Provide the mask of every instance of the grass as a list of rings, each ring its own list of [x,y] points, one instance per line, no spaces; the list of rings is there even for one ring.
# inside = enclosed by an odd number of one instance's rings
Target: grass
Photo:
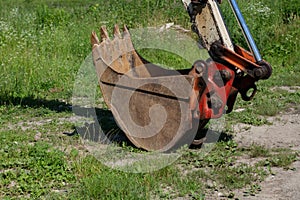
[[[62,119],[73,114],[66,112],[58,112],[47,109],[23,108],[3,107],[1,117],[2,127],[0,131],[1,159],[0,166],[1,198],[17,199],[21,198],[80,199],[86,198],[91,199],[144,199],[161,198],[171,199],[179,197],[204,199],[206,190],[229,191],[227,195],[233,195],[230,191],[235,188],[254,187],[270,172],[264,167],[288,167],[296,158],[296,154],[290,150],[282,149],[275,149],[271,151],[255,144],[247,149],[242,149],[232,140],[218,143],[208,155],[203,156],[203,152],[196,149],[186,150],[180,159],[172,165],[150,173],[128,173],[112,169],[104,165],[87,152],[79,137],[65,135],[62,131],[69,132],[73,130],[73,124],[68,121],[61,123]],[[246,155],[265,158],[257,165],[235,164],[237,160]],[[40,139],[35,139],[36,133],[42,133]],[[13,118],[17,112],[20,118]],[[214,184],[204,184],[209,181]],[[38,122],[33,124],[29,122]]]
[[[231,191],[237,188],[248,188],[250,194],[259,191],[259,183],[269,172],[268,167],[277,167],[288,168],[297,158],[297,154],[288,150],[279,149],[271,150],[255,145],[247,149],[240,149],[233,140],[217,143],[208,156],[203,156],[200,150],[191,149],[186,151],[183,156],[172,165],[155,172],[142,174],[125,173],[106,167],[87,152],[80,138],[76,136],[71,136],[77,123],[70,109],[74,82],[81,64],[90,53],[89,37],[92,30],[97,30],[99,26],[105,24],[110,31],[115,23],[128,25],[129,29],[151,26],[159,27],[169,22],[179,24],[186,29],[190,29],[189,19],[180,2],[171,0],[123,1],[112,0],[103,2],[92,0],[83,1],[75,0],[60,1],[56,0],[20,0],[8,1],[0,0],[0,164],[0,199],[30,199],[34,198],[57,199],[171,199],[178,197],[204,199],[208,191],[225,191],[227,196],[234,196]],[[256,125],[260,125],[268,123],[264,116],[272,116],[292,105],[299,105],[300,91],[290,92],[275,87],[282,86],[300,86],[299,78],[299,1],[295,0],[272,1],[268,0],[263,1],[252,0],[238,2],[260,50],[263,56],[274,67],[274,73],[271,78],[258,84],[259,92],[252,102],[244,102],[238,99],[235,108],[244,108],[242,112],[234,112],[226,117],[229,123],[239,122]],[[165,65],[179,68],[190,67],[188,61],[164,51],[140,50],[141,54],[151,61]],[[224,12],[231,35],[236,43],[246,47],[245,42],[225,1],[221,8]],[[244,156],[263,159],[256,165],[236,164],[238,159]]]

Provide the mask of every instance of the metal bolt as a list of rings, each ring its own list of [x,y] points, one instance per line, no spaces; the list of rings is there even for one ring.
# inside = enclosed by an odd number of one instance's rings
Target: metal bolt
[[[201,60],[197,60],[194,64],[193,66],[194,66],[196,73],[201,74],[205,71],[206,67],[206,63],[205,62]]]

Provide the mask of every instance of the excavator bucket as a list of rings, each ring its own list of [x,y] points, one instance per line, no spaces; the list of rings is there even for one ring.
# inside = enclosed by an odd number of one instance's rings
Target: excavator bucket
[[[195,76],[189,74],[189,70],[178,71],[165,69],[148,62],[139,55],[134,48],[132,43],[130,34],[125,26],[122,35],[117,25],[115,26],[113,39],[109,38],[106,28],[104,26],[100,28],[101,38],[101,43],[95,32],[92,33],[91,40],[93,47],[92,55],[103,97],[108,107],[110,108],[117,123],[129,139],[135,146],[146,150],[157,151],[167,151],[175,149],[185,144],[191,144],[196,134],[195,127],[197,128],[197,121],[192,119],[190,107],[190,96],[192,93]]]
[[[122,34],[116,25],[114,29],[114,37],[110,39],[105,27],[100,27],[101,41],[97,37],[96,33],[92,33],[91,40],[93,47],[93,60],[104,99],[106,103],[111,110],[118,125],[134,145],[145,150],[160,151],[168,151],[176,149],[185,144],[192,144],[198,145],[203,143],[203,134],[198,134],[210,119],[220,118],[223,114],[232,112],[238,92],[244,101],[250,101],[256,93],[257,89],[255,83],[259,80],[268,79],[272,73],[272,68],[269,63],[262,59],[235,0],[228,0],[249,45],[251,52],[240,47],[232,42],[218,7],[222,0],[182,0],[191,19],[192,29],[199,37],[201,45],[207,50],[212,59],[196,60],[191,69],[181,70],[170,70],[162,68],[149,62],[140,56],[133,46],[129,32],[125,26]]]

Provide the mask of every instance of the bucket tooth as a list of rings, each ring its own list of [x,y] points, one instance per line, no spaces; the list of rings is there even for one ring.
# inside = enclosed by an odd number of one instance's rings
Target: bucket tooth
[[[130,34],[128,30],[126,25],[124,25],[123,30],[123,36],[124,38],[129,37],[130,39]]]
[[[91,37],[91,43],[94,49],[97,45],[101,44],[100,43],[96,33],[93,31]]]
[[[109,37],[106,27],[107,26],[101,26],[100,30],[101,36],[101,42],[108,40],[110,40]]]
[[[114,27],[114,37],[117,38],[122,38],[119,28],[120,27],[116,24]]]

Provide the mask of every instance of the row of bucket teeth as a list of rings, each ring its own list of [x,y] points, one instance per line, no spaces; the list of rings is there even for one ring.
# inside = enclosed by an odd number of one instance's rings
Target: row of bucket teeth
[[[126,38],[130,37],[130,34],[126,26],[127,25],[124,25],[123,30],[123,34],[121,34],[120,30],[118,25],[115,25],[114,28],[114,39],[118,38],[119,39]],[[106,26],[101,26],[100,29],[101,42],[108,41],[106,40],[110,41],[111,40],[107,31]],[[91,42],[93,45],[96,44],[100,45],[100,40],[98,38],[96,33],[94,32],[92,32],[92,35]]]
[[[121,74],[125,74],[137,66],[142,66],[143,62],[136,52],[132,43],[131,39],[130,34],[126,26],[124,26],[122,34],[117,24],[116,26],[115,24],[113,33],[115,37],[111,40],[107,31],[106,26],[101,26],[100,31],[101,43],[95,32],[92,32],[91,41],[92,46],[93,44],[93,52],[97,58],[97,62],[102,62],[105,66],[109,66],[111,68],[115,71]]]

